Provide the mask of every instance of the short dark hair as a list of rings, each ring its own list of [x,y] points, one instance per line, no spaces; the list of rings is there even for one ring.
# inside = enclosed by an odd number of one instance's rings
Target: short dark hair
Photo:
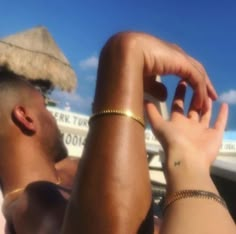
[[[29,87],[33,87],[30,83],[24,76],[20,75],[17,74],[11,71],[6,69],[1,69],[0,67],[0,83],[8,83],[10,84],[15,83],[29,85]]]
[[[29,96],[29,92],[37,90],[25,77],[17,74],[9,70],[1,70],[0,68],[0,94],[3,99],[2,98],[1,103],[8,98],[12,98],[15,97],[17,101],[18,100],[21,99],[22,101],[24,97],[25,100],[30,100],[28,96]],[[6,103],[7,102],[3,103],[6,104]]]

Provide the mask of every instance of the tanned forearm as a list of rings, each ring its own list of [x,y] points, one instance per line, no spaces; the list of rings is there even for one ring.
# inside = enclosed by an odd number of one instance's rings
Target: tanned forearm
[[[64,233],[103,233],[137,233],[140,226],[145,219],[151,204],[151,194],[145,149],[144,138],[144,128],[136,121],[125,116],[111,115],[107,115],[92,120],[85,148],[76,180],[79,182],[75,188],[74,193],[78,196],[72,195],[72,205],[67,216],[74,219],[73,225],[68,226],[64,229]],[[137,53],[141,53],[137,45],[135,40],[131,40],[127,37],[123,38],[122,35],[111,39],[102,50],[99,67],[97,85],[93,110],[95,113],[100,111],[109,109],[118,110],[129,110],[139,117],[143,117],[143,82],[142,57]]]
[[[151,193],[145,149],[144,130],[139,122],[127,117],[114,115],[107,115],[102,117],[92,119],[84,153],[79,167],[71,200],[65,220],[64,234],[71,233],[137,233],[147,214],[151,203]],[[181,48],[144,33],[118,33],[107,42],[102,51],[99,64],[97,84],[93,109],[95,113],[106,110],[130,110],[137,116],[143,118],[143,87],[149,87],[153,83],[155,75],[173,74],[186,80],[194,90],[194,101],[193,106],[198,109],[208,109],[208,95],[214,99],[218,97],[204,69],[200,63],[188,55]],[[144,233],[148,228],[143,228]]]

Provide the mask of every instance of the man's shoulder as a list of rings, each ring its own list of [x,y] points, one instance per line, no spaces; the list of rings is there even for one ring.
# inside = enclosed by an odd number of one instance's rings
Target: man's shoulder
[[[62,191],[68,191],[59,185],[50,182],[42,181],[38,181],[40,182],[35,182],[30,184],[25,188],[24,193],[26,197],[32,201],[38,202],[41,203],[49,203],[66,202],[67,199],[65,198],[61,192]],[[69,194],[69,189],[68,192]]]
[[[58,233],[56,232],[51,232],[54,228],[54,231],[61,227],[67,203],[67,198],[62,194],[60,186],[52,183],[46,182],[35,182],[28,185],[24,191],[13,203],[8,206],[8,214],[6,218],[8,222],[13,223],[14,228],[17,230],[22,229],[27,226],[27,233],[29,233],[29,229],[33,233],[41,233],[38,231],[43,231],[43,233]]]

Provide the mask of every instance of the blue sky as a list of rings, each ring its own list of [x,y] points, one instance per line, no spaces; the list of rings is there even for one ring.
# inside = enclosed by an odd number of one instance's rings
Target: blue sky
[[[218,108],[220,100],[227,101],[230,105],[230,115],[227,129],[236,130],[236,15],[236,0],[230,0],[219,1],[207,0],[190,1],[184,0],[160,0],[130,1],[126,0],[112,1],[105,0],[95,1],[88,0],[84,1],[68,0],[42,0],[38,1],[28,0],[15,1],[11,0],[1,0],[0,38],[39,25],[47,27],[61,49],[69,60],[78,77],[78,86],[75,92],[71,94],[55,91],[52,95],[59,100],[62,107],[68,103],[73,111],[89,114],[94,91],[98,56],[101,48],[107,39],[113,34],[119,31],[132,30],[146,32],[179,45],[188,53],[203,63],[219,95],[219,101],[215,103],[214,114]],[[163,78],[164,83],[168,86],[170,95],[168,99],[169,104],[176,82],[179,80],[174,77]]]

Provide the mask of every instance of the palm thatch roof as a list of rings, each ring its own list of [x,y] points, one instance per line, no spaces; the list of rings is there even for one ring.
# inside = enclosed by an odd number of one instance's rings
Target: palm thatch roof
[[[23,76],[30,80],[40,80],[47,81],[51,82],[53,87],[56,86],[61,89],[66,91],[70,91],[75,89],[76,83],[76,75],[69,62],[57,45],[52,37],[48,31],[45,27],[40,26],[0,39],[0,68],[4,68],[9,70],[15,73]]]

